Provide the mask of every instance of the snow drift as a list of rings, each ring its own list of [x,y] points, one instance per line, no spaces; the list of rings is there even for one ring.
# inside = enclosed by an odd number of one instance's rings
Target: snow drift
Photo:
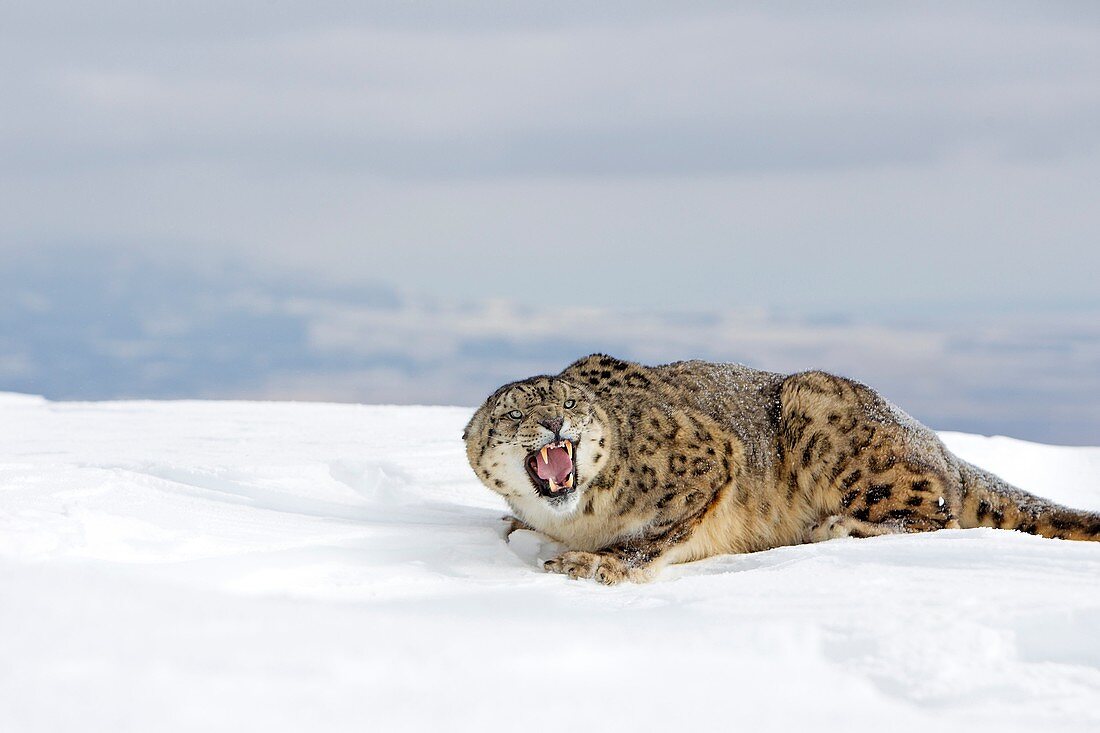
[[[555,553],[551,542],[527,531],[502,539],[504,504],[477,483],[466,465],[459,437],[469,409],[223,402],[51,403],[36,397],[0,396],[0,731],[477,730],[652,730],[660,726],[772,730],[1049,729],[1095,731],[1100,724],[1100,544],[1067,542],[987,529],[831,542],[714,559],[666,570],[656,584],[607,588],[541,572],[539,560]],[[1008,439],[944,434],[956,453],[1035,493],[1078,508],[1100,509],[1100,449],[1041,446]]]

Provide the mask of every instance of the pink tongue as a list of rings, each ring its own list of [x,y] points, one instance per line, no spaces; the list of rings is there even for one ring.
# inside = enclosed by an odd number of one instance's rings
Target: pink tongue
[[[559,486],[563,485],[573,468],[573,461],[565,448],[550,448],[547,452],[548,463],[543,461],[541,452],[536,454],[536,472],[539,477],[546,480],[552,480]]]

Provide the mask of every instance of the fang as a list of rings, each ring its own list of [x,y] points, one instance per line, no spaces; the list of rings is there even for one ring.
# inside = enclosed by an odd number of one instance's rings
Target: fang
[[[573,453],[572,442],[568,440],[563,441],[568,455],[572,460]]]
[[[570,474],[567,479],[564,485],[568,488],[573,488],[574,484],[574,478],[573,474]]]
[[[547,464],[549,463],[547,454],[548,452],[548,446],[543,446],[541,450],[541,455],[543,462]]]

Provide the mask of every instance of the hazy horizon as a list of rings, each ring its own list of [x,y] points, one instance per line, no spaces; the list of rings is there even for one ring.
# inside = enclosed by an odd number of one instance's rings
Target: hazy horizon
[[[883,313],[801,313],[763,308],[722,309],[602,308],[583,303],[560,308],[531,308],[503,299],[457,301],[409,293],[385,284],[341,289],[303,279],[269,279],[241,265],[216,275],[144,258],[65,254],[41,254],[0,268],[0,390],[28,392],[58,399],[173,398],[288,399],[379,403],[476,405],[499,384],[538,373],[555,373],[579,356],[599,351],[654,364],[692,358],[739,362],[780,373],[823,368],[869,383],[918,418],[939,429],[1001,434],[1052,443],[1100,445],[1100,309],[920,316]]]

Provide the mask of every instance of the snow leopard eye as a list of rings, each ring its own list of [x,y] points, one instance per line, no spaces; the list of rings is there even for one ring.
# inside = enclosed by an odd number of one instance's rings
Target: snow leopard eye
[[[515,420],[521,419],[523,416],[522,412],[518,410],[513,410],[508,413],[508,417],[509,417]]]
[[[565,409],[570,409],[574,407],[576,403],[574,399],[570,399],[565,401],[564,405]]]

